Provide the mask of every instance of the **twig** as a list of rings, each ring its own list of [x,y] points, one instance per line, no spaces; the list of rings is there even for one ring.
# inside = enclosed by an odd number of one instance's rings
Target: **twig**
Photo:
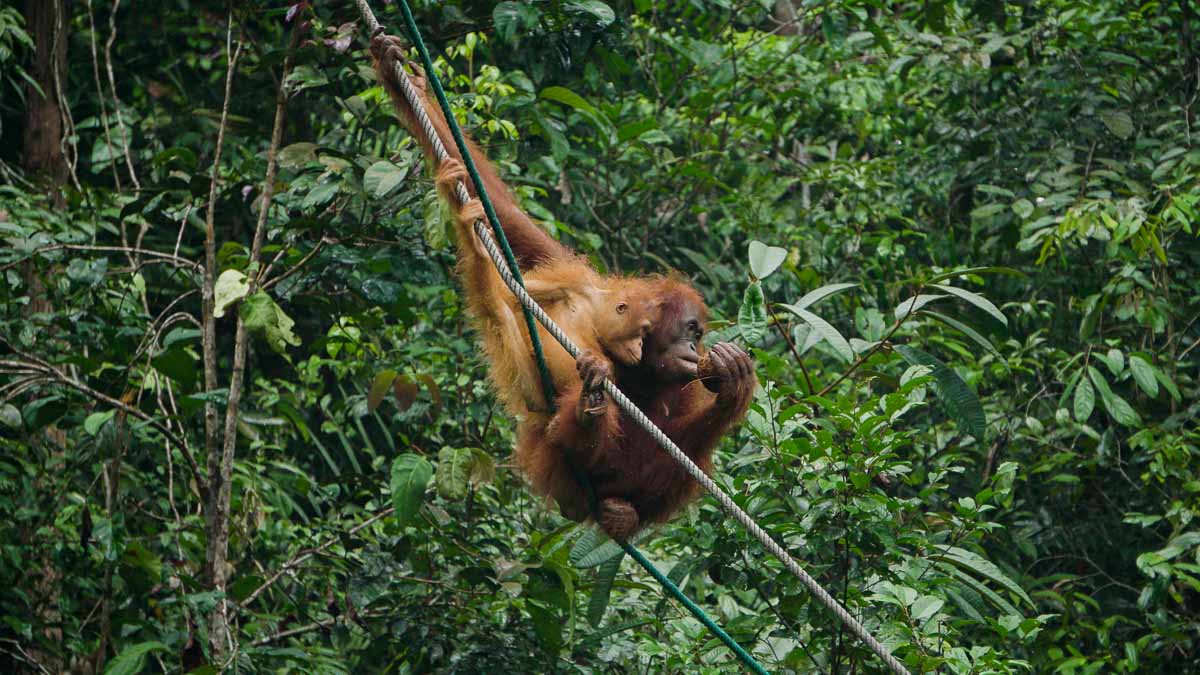
[[[318,546],[304,550],[286,562],[268,579],[246,597],[238,606],[239,610],[245,609],[263,593],[272,586],[283,576],[316,555],[323,552],[336,543],[342,540],[344,534],[331,538]],[[389,507],[346,531],[344,535],[353,535],[381,519],[390,515],[395,511],[394,507]]]
[[[160,432],[174,445],[181,450],[191,469],[203,496],[207,491],[207,485],[195,459],[187,445],[165,425],[143,411],[95,389],[65,374],[48,364],[31,361],[17,361],[4,359],[0,361],[0,368],[5,368],[24,373],[39,373],[70,387],[96,400],[106,403],[148,423]]]

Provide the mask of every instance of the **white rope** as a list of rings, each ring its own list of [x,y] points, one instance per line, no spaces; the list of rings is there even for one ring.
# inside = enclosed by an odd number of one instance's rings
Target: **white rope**
[[[723,510],[736,520],[806,586],[811,593],[898,675],[910,675],[904,665],[810,575],[764,530],[743,510],[625,395],[610,380],[604,379],[603,387],[621,409],[641,427],[708,492],[717,500]],[[581,351],[516,280],[508,268],[505,258],[484,221],[480,219],[474,223],[474,229],[507,287],[574,359],[579,357]],[[426,112],[422,100],[401,64],[395,63],[394,76],[440,162],[450,157]],[[472,198],[461,180],[456,187],[456,196],[462,206]],[[372,17],[366,23],[377,26]],[[366,4],[360,0],[360,9]],[[469,245],[466,241],[458,245]]]

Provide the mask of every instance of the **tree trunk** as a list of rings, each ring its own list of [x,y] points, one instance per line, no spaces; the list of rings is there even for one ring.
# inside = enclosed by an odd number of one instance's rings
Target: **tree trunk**
[[[62,73],[66,59],[65,11],[62,0],[27,0],[25,12],[26,24],[35,42],[34,59],[29,73],[38,86],[26,85],[26,108],[23,137],[23,166],[29,177],[44,185],[47,194],[57,207],[66,206],[61,185],[67,180],[69,169],[63,146],[63,112],[57,94],[56,75]],[[46,672],[62,671],[61,642],[60,575],[51,552],[54,547],[48,545],[41,548],[47,552],[38,563],[40,573],[33,586],[31,595],[38,600],[36,615],[48,648],[30,648],[30,655]],[[48,297],[46,286],[33,263],[27,263],[22,269],[30,300],[27,311],[31,315],[50,312],[53,308]],[[48,454],[49,475],[55,475],[55,466],[63,463],[65,438],[61,430],[49,426],[40,440],[56,448]]]

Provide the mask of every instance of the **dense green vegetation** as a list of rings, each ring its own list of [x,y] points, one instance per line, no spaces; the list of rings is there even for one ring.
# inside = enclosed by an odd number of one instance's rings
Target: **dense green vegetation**
[[[771,3],[688,0],[419,1],[414,7],[460,119],[495,156],[531,214],[606,270],[687,274],[713,307],[713,334],[753,350],[762,384],[747,422],[720,446],[717,480],[915,672],[1193,672],[1200,668],[1200,381],[1200,247],[1196,223],[1200,152],[1194,139],[1200,63],[1192,4],[1073,0]],[[738,672],[734,657],[632,562],[580,565],[584,529],[531,498],[510,463],[513,425],[493,399],[453,274],[453,241],[422,160],[374,80],[354,2],[52,2],[0,5],[0,233],[0,668],[21,672],[67,671]],[[883,666],[708,497],[638,544],[773,672],[879,672]],[[392,33],[402,27],[395,4],[373,4]],[[281,82],[284,115],[278,147],[271,144]],[[263,210],[269,164],[279,164]]]

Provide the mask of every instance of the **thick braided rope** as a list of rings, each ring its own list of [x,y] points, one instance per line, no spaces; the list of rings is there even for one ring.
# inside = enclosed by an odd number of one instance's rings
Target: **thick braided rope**
[[[743,510],[630,400],[610,380],[604,379],[603,387],[621,409],[640,426],[711,495],[716,498],[722,509],[736,520],[795,576],[799,579],[812,594],[898,675],[910,675],[902,663],[812,577],[764,530]],[[537,319],[574,359],[579,357],[581,351],[527,292],[511,272],[505,258],[484,221],[475,221],[474,229],[508,288],[513,292],[527,312]],[[401,89],[440,161],[449,156],[405,70],[397,63],[394,70],[395,79],[401,84]],[[379,29],[379,25],[365,0],[355,0],[372,34]],[[456,187],[456,195],[462,205],[471,199],[461,180]],[[453,125],[452,116],[447,120]],[[401,6],[407,12],[406,3]]]

